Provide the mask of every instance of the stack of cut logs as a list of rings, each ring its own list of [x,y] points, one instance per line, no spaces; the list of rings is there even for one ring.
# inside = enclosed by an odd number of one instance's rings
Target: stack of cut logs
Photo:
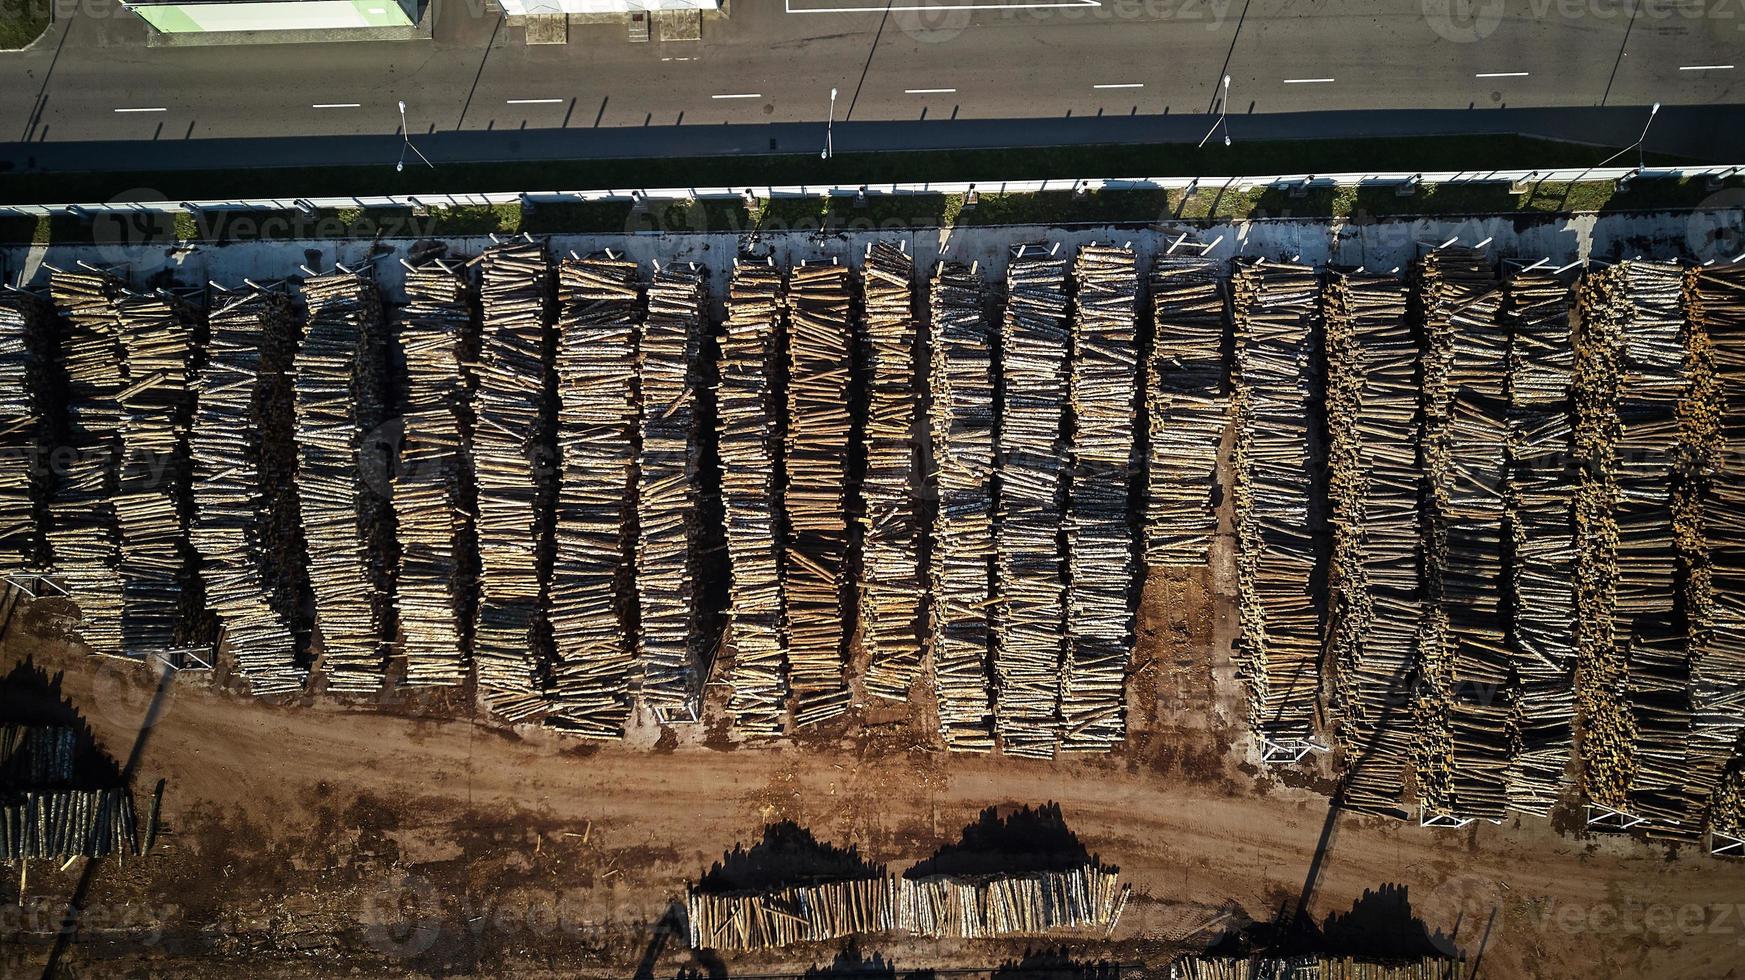
[[[56,271],[49,278],[54,303],[64,320],[60,361],[66,374],[69,460],[58,474],[47,533],[57,573],[81,610],[81,636],[96,654],[124,655],[122,632],[122,582],[119,571],[119,540],[114,501],[119,481],[121,411],[118,398],[127,384],[114,303],[123,294],[123,283],[107,273]]]
[[[196,377],[197,408],[189,440],[193,469],[194,519],[190,537],[202,560],[201,573],[208,605],[216,613],[233,665],[257,696],[298,691],[306,678],[291,625],[296,622],[297,590],[289,584],[293,570],[302,567],[295,506],[276,510],[282,488],[295,487],[294,454],[284,451],[293,427],[288,377],[296,327],[289,296],[281,290],[254,290],[239,294],[222,294],[209,319],[207,361]]]
[[[1426,729],[1437,737],[1420,740],[1419,779],[1427,813],[1454,818],[1501,818],[1506,804],[1505,779],[1509,756],[1507,686],[1510,660],[1504,630],[1502,537],[1508,432],[1507,413],[1508,330],[1501,314],[1502,296],[1489,262],[1480,250],[1451,247],[1435,250],[1423,261],[1422,280],[1427,356],[1425,392],[1427,479],[1431,489],[1430,546],[1425,554],[1433,623],[1424,640],[1420,709]]]
[[[1309,589],[1315,561],[1309,517],[1310,487],[1309,404],[1311,341],[1319,314],[1316,271],[1305,266],[1255,263],[1238,265],[1232,279],[1236,350],[1234,379],[1237,426],[1235,499],[1241,622],[1237,674],[1248,684],[1248,716],[1253,731],[1275,741],[1306,739],[1311,732],[1318,688],[1317,664],[1320,645],[1318,615]]]
[[[1071,932],[1106,938],[1113,933],[1130,893],[1130,886],[1120,883],[1116,872],[1089,864],[1068,870],[964,879],[937,877],[915,879],[893,876],[827,882],[750,895],[714,895],[692,889],[686,897],[691,946],[727,952],[744,952],[869,933],[892,932],[933,939],[992,939]]]
[[[79,856],[137,855],[142,853],[132,795],[119,784],[116,771],[79,772],[79,731],[70,726],[5,724],[0,725],[0,783],[6,787],[0,802],[0,861],[21,861],[29,859],[64,860]]]
[[[43,530],[47,514],[39,505],[53,493],[43,455],[56,444],[49,417],[52,410],[52,308],[34,294],[0,286],[0,570],[42,570],[48,558]]]
[[[608,739],[621,737],[628,713],[632,653],[627,621],[633,538],[628,532],[635,460],[636,396],[635,336],[641,308],[637,264],[607,254],[563,261],[559,271],[558,439],[561,467],[555,519],[556,546],[549,588],[549,614],[556,654],[552,670],[548,724],[575,735]]]
[[[1464,960],[1448,958],[1429,958],[1400,962],[1376,962],[1348,957],[1304,955],[1288,957],[1259,957],[1244,959],[1204,956],[1187,957],[1170,963],[1168,980],[1461,980],[1466,976]]]
[[[1700,539],[1688,546],[1698,553],[1693,563],[1708,575],[1690,575],[1694,727],[1690,744],[1688,787],[1689,825],[1699,827],[1706,806],[1711,829],[1736,838],[1745,838],[1745,771],[1737,765],[1736,747],[1745,728],[1745,558],[1745,374],[1745,264],[1695,269],[1687,275],[1692,353],[1699,359],[1692,374],[1693,391],[1685,428],[1694,434],[1700,456],[1691,468],[1701,479],[1687,490],[1687,500],[1701,511]]]
[[[889,699],[905,700],[921,663],[917,594],[921,591],[919,545],[922,531],[917,515],[915,432],[916,414],[916,336],[912,289],[913,265],[908,256],[890,243],[878,242],[869,247],[864,270],[864,340],[870,378],[864,439],[866,464],[862,492],[862,615],[865,643],[871,658],[863,681],[869,693]]]
[[[942,738],[951,751],[987,752],[991,750],[988,660],[990,646],[989,613],[994,560],[992,480],[994,469],[994,340],[986,313],[983,286],[972,267],[941,262],[931,283],[932,338],[929,383],[932,395],[929,418],[938,502],[935,516],[930,567],[933,676]]]
[[[391,532],[380,478],[388,472],[376,429],[382,422],[385,357],[380,308],[372,278],[342,271],[309,279],[302,285],[309,314],[303,342],[296,355],[296,403],[300,513],[309,555],[309,573],[322,649],[322,662],[329,690],[366,694],[379,690],[385,677],[384,618],[387,597],[384,540]]]
[[[116,397],[122,409],[123,451],[118,491],[114,503],[120,535],[120,566],[123,582],[122,634],[127,653],[137,656],[165,651],[191,638],[186,627],[205,605],[196,581],[190,582],[187,531],[187,435],[191,403],[189,381],[193,311],[177,300],[163,296],[127,296],[116,306],[129,383]]]
[[[776,515],[776,456],[778,419],[772,386],[778,364],[781,276],[773,264],[739,263],[732,276],[724,335],[720,341],[720,381],[717,399],[722,498],[731,568],[730,615],[733,659],[728,678],[732,693],[728,705],[736,726],[750,735],[770,736],[782,732],[788,691],[785,669],[781,575],[779,566],[780,530]]]
[[[460,685],[467,674],[461,615],[470,595],[458,559],[468,540],[464,492],[466,473],[463,438],[467,396],[463,366],[470,327],[467,280],[460,270],[437,260],[407,270],[405,281],[407,303],[398,316],[398,336],[406,367],[406,409],[402,424],[400,465],[391,486],[400,550],[395,606],[404,640],[406,685]]]
[[[1574,702],[1572,675],[1574,660],[1574,475],[1569,462],[1573,448],[1571,397],[1574,359],[1570,328],[1570,287],[1549,274],[1520,273],[1506,287],[1506,315],[1510,324],[1508,521],[1512,559],[1509,589],[1512,600],[1511,652],[1516,680],[1515,720],[1517,741],[1507,777],[1507,795],[1510,808],[1544,816],[1555,805],[1571,749]]]
[[[514,722],[534,717],[546,707],[537,686],[542,654],[549,646],[541,615],[549,555],[543,544],[549,518],[543,515],[545,491],[539,468],[546,464],[548,435],[546,379],[552,368],[547,313],[550,273],[543,245],[527,240],[517,240],[490,246],[481,257],[482,328],[475,407],[473,459],[478,499],[476,525],[482,584],[473,646],[476,675],[488,706],[497,714]]]
[[[797,266],[790,275],[787,385],[788,425],[785,435],[786,488],[783,499],[788,536],[782,577],[787,618],[790,683],[796,698],[795,721],[801,725],[815,723],[847,710],[851,695],[844,676],[843,578],[848,540],[845,510],[846,465],[850,438],[850,304],[847,269],[836,265]]]
[[[1068,337],[1065,263],[1040,246],[1020,246],[1007,271],[1007,300],[1002,328],[1003,406],[1000,430],[1000,490],[998,516],[998,611],[994,667],[998,694],[994,719],[1004,752],[1011,755],[1051,758],[1058,740],[1058,703],[1064,639],[1065,591],[1060,548]]]
[[[641,438],[637,496],[637,538],[635,574],[639,616],[638,673],[642,698],[652,704],[680,704],[695,694],[696,676],[693,548],[696,539],[698,458],[696,374],[704,306],[703,277],[696,269],[672,265],[657,273],[648,291],[648,308],[637,352],[641,405]]]
[[[1149,565],[1198,567],[1208,564],[1210,542],[1218,527],[1213,501],[1219,448],[1228,418],[1223,347],[1225,304],[1221,261],[1204,259],[1159,257],[1151,281],[1155,333],[1147,383],[1150,438],[1145,553]]]
[[[1135,328],[1139,283],[1135,256],[1130,249],[1092,246],[1080,251],[1075,269],[1076,293],[1070,390],[1074,422],[1067,522],[1070,590],[1067,611],[1068,658],[1061,688],[1061,748],[1076,751],[1110,752],[1125,737],[1125,674],[1133,636],[1133,545],[1128,520],[1129,473],[1133,460],[1138,368]]]
[[[1329,494],[1333,515],[1333,621],[1331,643],[1335,668],[1332,707],[1341,721],[1339,734],[1346,761],[1346,807],[1364,812],[1395,813],[1401,805],[1412,747],[1410,719],[1400,700],[1417,663],[1423,601],[1418,554],[1422,541],[1419,507],[1418,449],[1420,429],[1417,344],[1407,317],[1405,284],[1396,277],[1356,273],[1330,275],[1324,291],[1329,445]]]

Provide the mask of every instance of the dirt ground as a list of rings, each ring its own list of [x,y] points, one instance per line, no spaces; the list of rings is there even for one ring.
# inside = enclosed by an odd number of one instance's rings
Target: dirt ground
[[[731,958],[689,952],[669,906],[728,849],[757,841],[767,824],[790,819],[824,840],[899,871],[949,843],[986,808],[1059,802],[1068,828],[1135,889],[1113,940],[1073,938],[1054,945],[1080,958],[1135,965],[1134,975],[1161,976],[1170,957],[1296,903],[1327,832],[1308,910],[1317,921],[1350,910],[1367,891],[1398,885],[1438,947],[1463,951],[1483,978],[1745,976],[1745,865],[1618,838],[1585,838],[1530,818],[1445,832],[1375,817],[1341,815],[1328,832],[1324,781],[1297,777],[1294,789],[1249,764],[1227,649],[1235,618],[1231,584],[1204,570],[1156,570],[1149,576],[1131,684],[1132,737],[1119,754],[1044,762],[941,753],[924,704],[912,711],[874,703],[840,726],[761,747],[736,743],[715,720],[679,732],[641,729],[622,745],[597,745],[542,731],[477,722],[454,692],[350,706],[329,695],[288,704],[260,703],[187,672],[162,686],[147,668],[83,655],[56,635],[66,624],[47,601],[24,611],[0,641],[0,668],[27,657],[52,674],[116,760],[128,759],[155,695],[158,719],[139,748],[136,788],[167,780],[159,848],[146,859],[27,868],[27,880],[0,882],[0,974],[38,976],[53,956],[59,973],[76,976],[314,976],[503,975],[607,977],[739,976],[796,973],[839,955],[834,945]],[[996,966],[1042,944],[1027,942],[934,942],[873,935],[857,945],[905,969]],[[54,950],[59,918],[84,877],[83,913],[75,940]]]

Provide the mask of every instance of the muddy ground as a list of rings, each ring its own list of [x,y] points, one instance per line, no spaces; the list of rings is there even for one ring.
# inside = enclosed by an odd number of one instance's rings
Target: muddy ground
[[[1041,762],[940,752],[925,697],[909,708],[874,702],[842,724],[762,747],[737,743],[715,719],[681,730],[640,729],[619,746],[479,721],[463,693],[390,695],[383,704],[347,704],[329,695],[288,703],[259,703],[205,675],[184,672],[162,686],[145,667],[85,655],[61,637],[68,611],[43,600],[15,617],[0,644],[0,667],[28,657],[49,673],[64,672],[62,691],[118,762],[130,757],[155,696],[158,720],[137,748],[136,788],[166,779],[162,836],[150,857],[57,868],[42,862],[0,885],[0,974],[37,976],[50,961],[69,976],[530,976],[601,977],[748,976],[799,972],[840,955],[837,944],[726,959],[687,950],[669,906],[730,847],[757,842],[766,826],[784,819],[897,872],[950,843],[984,810],[1055,802],[1080,843],[1131,881],[1135,895],[1113,939],[1072,938],[1056,944],[1079,958],[1135,965],[1135,975],[1160,975],[1169,958],[1298,902],[1320,845],[1325,845],[1307,909],[1315,921],[1351,910],[1368,891],[1398,885],[1434,947],[1465,952],[1481,977],[1745,976],[1745,865],[1623,839],[1588,837],[1532,817],[1450,831],[1350,814],[1328,825],[1327,779],[1309,772],[1282,782],[1251,765],[1227,649],[1234,627],[1233,583],[1202,569],[1151,574],[1133,664],[1131,739],[1119,754]],[[995,966],[1041,948],[1031,942],[936,942],[865,936],[855,955],[880,954],[901,969]],[[60,915],[77,891],[85,910],[74,940],[54,948]]]

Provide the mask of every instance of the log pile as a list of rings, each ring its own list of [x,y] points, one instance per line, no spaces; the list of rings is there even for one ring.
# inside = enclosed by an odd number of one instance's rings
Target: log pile
[[[187,441],[191,404],[189,380],[194,312],[181,302],[165,296],[127,296],[116,307],[129,384],[116,396],[122,410],[123,451],[115,509],[120,535],[120,569],[122,576],[122,633],[125,652],[132,656],[165,651],[194,639],[190,628],[204,605],[187,535],[188,452]]]
[[[1330,276],[1324,291],[1329,447],[1329,492],[1333,515],[1333,710],[1341,721],[1339,734],[1346,761],[1346,807],[1363,812],[1398,813],[1414,741],[1410,718],[1400,703],[1418,659],[1418,633],[1423,620],[1423,592],[1419,554],[1422,542],[1418,456],[1420,429],[1417,343],[1408,319],[1405,284],[1395,277],[1355,273]]]
[[[1216,260],[1160,257],[1153,270],[1151,283],[1154,324],[1154,338],[1147,381],[1150,440],[1145,552],[1148,565],[1200,567],[1208,564],[1210,542],[1217,529],[1217,515],[1213,505],[1218,453],[1228,416],[1223,349],[1225,303],[1222,264]]]
[[[1318,686],[1319,620],[1310,585],[1316,562],[1310,528],[1309,380],[1312,338],[1319,314],[1316,271],[1306,266],[1254,263],[1238,265],[1231,278],[1236,349],[1234,378],[1237,427],[1235,496],[1241,629],[1237,652],[1237,672],[1247,686],[1249,727],[1261,737],[1277,741],[1308,738],[1312,732]]]
[[[635,575],[639,611],[637,655],[641,697],[651,704],[678,704],[695,697],[697,690],[697,660],[693,646],[695,557],[699,453],[695,386],[705,299],[701,271],[675,265],[659,270],[648,290],[648,309],[637,351],[641,404],[641,441],[638,473]]]
[[[123,293],[123,283],[106,273],[53,271],[49,281],[54,303],[63,320],[60,361],[66,374],[69,460],[59,473],[47,533],[56,571],[81,611],[80,635],[95,653],[123,655],[119,535],[114,503],[119,476],[121,413],[118,397],[127,384],[114,303]]]
[[[1456,959],[1430,958],[1404,962],[1374,962],[1339,956],[1304,955],[1285,957],[1256,957],[1244,959],[1207,956],[1194,956],[1176,960],[1170,965],[1169,980],[1461,980],[1465,976],[1464,961]]]
[[[404,641],[405,685],[453,686],[465,682],[466,654],[461,611],[469,605],[470,591],[461,569],[461,555],[470,545],[464,486],[466,467],[463,439],[467,396],[464,368],[471,328],[467,281],[463,273],[436,260],[408,270],[405,279],[407,302],[398,317],[398,336],[406,367],[406,409],[403,420],[400,464],[391,486],[400,550],[395,606]]]
[[[870,933],[893,932],[930,939],[992,939],[1072,932],[1105,938],[1112,935],[1131,892],[1114,871],[1088,865],[1068,870],[966,879],[937,877],[915,879],[893,876],[821,883],[750,895],[714,895],[692,889],[686,898],[691,947],[729,952],[745,952]]]
[[[547,724],[577,736],[605,739],[621,738],[630,706],[631,634],[628,630],[633,538],[628,527],[632,512],[637,419],[635,340],[641,304],[637,264],[605,254],[563,261],[559,269],[558,446],[561,466],[555,518],[556,546],[549,588],[548,608],[555,647]]]
[[[78,856],[97,858],[113,855],[137,855],[141,853],[133,798],[126,788],[58,788],[7,793],[0,800],[0,860],[14,861],[28,859],[64,860]]]
[[[1502,295],[1487,257],[1477,249],[1449,247],[1434,250],[1422,263],[1419,284],[1426,342],[1424,374],[1425,466],[1429,489],[1426,573],[1430,609],[1421,649],[1420,689],[1415,708],[1425,735],[1419,739],[1418,781],[1426,814],[1456,819],[1500,819],[1506,805],[1505,780],[1509,754],[1507,689],[1510,661],[1504,630],[1503,521],[1507,442],[1508,329],[1501,315]]]
[[[989,615],[995,544],[992,524],[995,421],[993,335],[986,315],[983,285],[970,266],[941,262],[930,284],[932,336],[929,384],[932,394],[929,420],[938,497],[929,570],[933,675],[942,739],[950,751],[986,752],[992,749],[988,668],[990,644]]]
[[[1060,542],[1061,531],[1068,336],[1065,263],[1036,246],[1022,246],[1007,271],[1007,297],[1001,341],[1004,387],[1000,434],[1000,484],[997,539],[999,592],[994,665],[997,693],[995,723],[1004,753],[1049,759],[1059,738],[1058,706],[1064,639],[1066,593]]]
[[[53,313],[49,304],[31,293],[0,287],[0,570],[37,570],[48,566],[46,505],[53,491],[45,456],[57,442],[51,415],[57,407],[53,379]]]
[[[379,301],[372,278],[343,271],[306,280],[302,286],[309,312],[304,337],[295,361],[298,468],[300,509],[321,646],[321,664],[330,690],[362,694],[376,693],[384,681],[387,590],[385,571],[392,531],[387,502],[368,474],[387,474],[387,462],[373,436],[384,415],[385,352]]]
[[[1686,503],[1698,510],[1697,540],[1689,543],[1689,597],[1695,725],[1692,733],[1687,796],[1690,825],[1698,826],[1706,809],[1710,828],[1736,838],[1745,837],[1745,777],[1741,773],[1737,748],[1745,726],[1745,462],[1740,453],[1745,450],[1745,265],[1708,266],[1688,273],[1686,290],[1694,365],[1685,429],[1698,454],[1687,470],[1694,478],[1685,491]]]
[[[1511,652],[1515,677],[1515,746],[1507,777],[1507,800],[1511,809],[1547,816],[1556,801],[1571,751],[1574,702],[1574,498],[1572,393],[1574,358],[1570,326],[1570,287],[1551,275],[1527,273],[1515,275],[1506,286],[1505,312],[1510,326],[1508,520],[1510,544]]]
[[[866,468],[863,481],[862,588],[861,604],[864,641],[871,658],[863,681],[869,694],[905,701],[920,666],[919,622],[921,583],[919,540],[922,531],[917,514],[916,455],[914,441],[918,398],[916,391],[916,335],[912,292],[913,264],[907,254],[886,241],[871,245],[864,266],[864,334],[870,380],[864,437]]]
[[[244,294],[220,294],[209,320],[207,361],[196,376],[197,406],[189,441],[193,470],[194,518],[190,538],[202,560],[201,573],[208,605],[217,615],[231,661],[257,697],[301,690],[305,677],[293,628],[300,601],[293,574],[303,563],[294,495],[283,491],[296,488],[294,452],[289,445],[294,422],[289,376],[297,328],[289,297],[282,291],[253,289]]]
[[[717,402],[722,483],[721,490],[731,571],[729,612],[734,658],[727,678],[732,691],[728,707],[736,726],[751,735],[768,736],[782,733],[786,709],[787,687],[782,593],[779,555],[781,536],[775,508],[778,415],[773,387],[779,362],[778,331],[780,322],[781,274],[773,265],[742,263],[733,272],[720,351],[720,380]]]
[[[1073,751],[1110,751],[1125,738],[1125,675],[1133,637],[1133,546],[1127,512],[1139,365],[1135,331],[1139,285],[1135,254],[1129,249],[1092,246],[1081,250],[1075,268],[1076,294],[1070,391],[1074,422],[1066,531],[1070,588],[1067,612],[1068,655],[1061,691],[1061,748]]]
[[[552,355],[547,314],[551,276],[543,245],[523,239],[493,245],[480,256],[482,324],[472,454],[478,498],[476,524],[481,576],[479,607],[474,636],[474,658],[477,681],[492,712],[511,721],[528,720],[545,710],[538,682],[549,640],[541,617],[550,555],[543,543],[550,523],[544,473],[550,457],[547,384]]]
[[[800,725],[816,723],[846,711],[852,696],[845,679],[845,639],[842,604],[848,534],[845,511],[846,464],[850,439],[850,301],[847,269],[835,265],[797,266],[790,274],[788,296],[788,427],[785,433],[786,485],[783,500],[787,530],[783,582],[787,621],[790,683],[796,699],[795,722]]]

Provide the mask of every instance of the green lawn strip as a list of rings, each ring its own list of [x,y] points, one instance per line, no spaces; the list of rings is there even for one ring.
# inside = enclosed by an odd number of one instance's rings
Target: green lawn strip
[[[50,23],[50,0],[4,0],[0,5],[0,50],[15,50],[24,48],[46,31]]]

